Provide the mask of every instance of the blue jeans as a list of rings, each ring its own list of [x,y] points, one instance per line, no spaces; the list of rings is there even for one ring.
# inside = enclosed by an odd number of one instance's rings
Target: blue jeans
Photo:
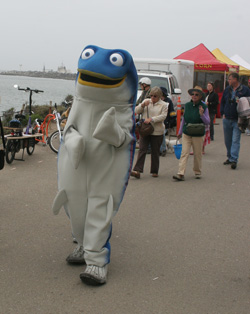
[[[224,139],[227,152],[227,156],[229,161],[231,162],[235,162],[237,163],[239,155],[240,147],[241,132],[238,126],[237,120],[226,119],[223,119]]]

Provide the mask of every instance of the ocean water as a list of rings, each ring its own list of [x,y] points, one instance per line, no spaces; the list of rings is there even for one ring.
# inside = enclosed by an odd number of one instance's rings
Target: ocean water
[[[28,88],[41,90],[45,91],[42,93],[32,93],[32,105],[41,105],[50,104],[50,102],[60,104],[65,98],[69,94],[74,96],[75,92],[75,81],[71,80],[54,79],[44,78],[38,78],[19,76],[14,76],[0,75],[0,115],[2,115],[2,112],[9,109],[13,107],[18,111],[22,108],[22,104],[26,103],[29,104],[29,92],[21,91],[13,87],[16,83],[21,88]]]

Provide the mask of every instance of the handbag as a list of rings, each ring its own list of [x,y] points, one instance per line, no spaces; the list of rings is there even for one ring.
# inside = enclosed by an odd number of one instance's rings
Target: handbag
[[[152,124],[150,123],[147,124],[143,121],[145,120],[140,120],[137,124],[137,129],[140,135],[140,136],[145,137],[150,135],[154,132],[154,128]],[[148,109],[148,105],[147,108],[147,118],[149,118]]]
[[[186,133],[187,131],[188,135],[193,136],[193,135],[198,136],[203,136],[205,133],[205,125],[203,123],[191,124],[193,123],[188,123],[186,126]]]
[[[0,149],[0,169],[1,171],[4,167],[5,151],[5,142],[3,130],[1,119],[0,117],[0,128],[2,140],[3,146],[4,149]]]

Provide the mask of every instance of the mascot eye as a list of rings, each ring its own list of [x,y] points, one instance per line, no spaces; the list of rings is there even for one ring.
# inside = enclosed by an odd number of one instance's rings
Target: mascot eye
[[[89,48],[87,49],[85,49],[82,53],[82,59],[88,59],[94,55],[95,53],[95,51],[93,49]]]
[[[115,53],[111,55],[110,58],[110,62],[114,65],[121,67],[124,63],[123,57],[119,54],[117,53]]]

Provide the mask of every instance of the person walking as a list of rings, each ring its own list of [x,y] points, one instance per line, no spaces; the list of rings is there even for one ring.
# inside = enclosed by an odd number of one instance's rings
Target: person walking
[[[139,150],[137,160],[131,175],[132,176],[139,179],[140,177],[140,173],[143,173],[145,160],[149,143],[151,146],[151,169],[150,171],[153,177],[158,177],[160,149],[162,142],[165,129],[164,121],[166,118],[168,110],[168,104],[161,100],[162,94],[163,96],[161,89],[158,87],[152,87],[150,94],[150,100],[146,99],[134,109],[137,114],[142,114],[142,119],[143,117],[145,123],[150,123],[154,126],[154,130],[152,134],[148,136],[144,137],[140,136],[139,143]]]
[[[210,121],[208,109],[204,102],[202,100],[204,94],[200,86],[196,86],[192,89],[188,90],[189,95],[192,97],[191,101],[185,104],[185,109],[184,114],[177,137],[179,140],[182,136],[182,151],[179,163],[179,167],[177,175],[174,175],[172,178],[178,181],[184,181],[185,179],[184,175],[186,170],[187,163],[190,153],[191,145],[193,149],[194,163],[193,170],[195,174],[196,179],[201,179],[202,155],[203,138],[205,134],[205,125],[209,125]]]
[[[213,142],[214,138],[214,119],[217,112],[217,106],[219,102],[219,98],[217,93],[215,93],[214,88],[214,83],[210,82],[208,82],[207,87],[208,92],[206,97],[205,102],[208,107],[209,114],[210,120],[210,138]]]
[[[227,160],[222,164],[227,165],[231,165],[232,170],[237,168],[240,146],[241,132],[238,126],[238,120],[237,105],[240,97],[250,97],[250,89],[245,86],[240,84],[239,79],[239,74],[234,72],[229,74],[228,80],[229,86],[224,90],[223,95],[221,101],[220,112],[223,119],[224,140],[227,152]]]

